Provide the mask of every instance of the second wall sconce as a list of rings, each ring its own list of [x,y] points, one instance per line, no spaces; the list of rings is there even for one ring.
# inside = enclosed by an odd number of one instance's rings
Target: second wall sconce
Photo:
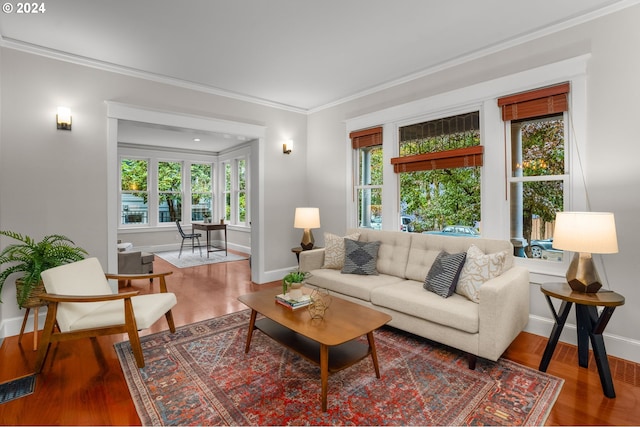
[[[67,130],[71,131],[72,127],[72,120],[70,108],[66,107],[57,107],[57,116],[56,114],[57,129],[62,130]]]
[[[283,143],[283,153],[286,154],[290,154],[292,150],[293,145],[293,141],[289,140],[287,140],[287,141]]]

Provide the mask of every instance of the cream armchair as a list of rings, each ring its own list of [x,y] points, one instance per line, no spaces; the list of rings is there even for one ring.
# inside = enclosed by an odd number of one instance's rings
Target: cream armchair
[[[141,275],[117,275],[105,274],[97,258],[90,258],[81,261],[46,270],[41,275],[46,291],[40,298],[48,302],[48,311],[36,362],[36,373],[41,372],[51,343],[66,340],[122,333],[127,333],[138,367],[142,368],[145,364],[139,339],[138,330],[148,328],[164,315],[172,332],[176,332],[171,309],[177,302],[175,294],[167,292],[165,277],[172,272]],[[139,291],[135,291],[113,294],[109,285],[107,279],[124,280],[138,278],[158,278],[160,283],[160,293],[138,295]]]

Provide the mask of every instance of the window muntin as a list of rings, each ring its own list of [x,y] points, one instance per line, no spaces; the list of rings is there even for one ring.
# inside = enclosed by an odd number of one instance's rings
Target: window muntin
[[[121,207],[120,224],[134,225],[135,224],[148,224],[149,220],[148,215],[148,173],[149,163],[148,159],[122,158],[120,164],[120,173]]]
[[[556,212],[564,210],[565,200],[565,188],[568,177],[566,173],[566,158],[565,125],[564,114],[554,115],[511,122],[511,155],[510,202],[511,237],[515,247],[517,256],[552,261],[563,261],[563,252],[552,248],[553,230]]]
[[[431,231],[438,231],[449,225],[460,225],[478,228],[481,218],[481,156],[479,111],[457,115],[405,126],[399,128],[399,149],[400,157],[392,160],[397,164],[396,169],[400,176],[400,214],[412,218],[411,226],[402,229],[416,232]],[[479,154],[478,166],[474,165]],[[469,151],[475,146],[479,150]],[[403,162],[412,159],[411,164]]]

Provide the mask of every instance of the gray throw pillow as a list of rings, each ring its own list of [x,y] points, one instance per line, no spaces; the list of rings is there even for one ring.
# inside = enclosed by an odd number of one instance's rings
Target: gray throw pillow
[[[455,291],[461,271],[465,263],[466,256],[466,252],[450,254],[445,251],[441,251],[433,263],[431,268],[426,277],[423,287],[427,290],[435,293],[443,298],[447,298],[452,295]]]
[[[345,247],[345,258],[344,265],[341,272],[345,274],[374,275],[378,275],[376,267],[378,251],[380,245],[380,241],[370,242],[362,242],[349,239],[344,239]]]

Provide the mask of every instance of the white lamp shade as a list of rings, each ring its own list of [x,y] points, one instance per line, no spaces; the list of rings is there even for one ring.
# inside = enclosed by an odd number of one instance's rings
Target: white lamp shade
[[[576,252],[593,253],[618,253],[618,248],[614,215],[613,213],[605,212],[556,212],[555,228],[553,239],[553,248],[558,249]]]
[[[71,113],[70,108],[66,107],[57,107],[57,119],[58,123],[63,123],[67,124],[71,123]]]
[[[295,210],[294,224],[294,228],[309,229],[316,228],[320,228],[320,219],[319,208],[307,207],[300,207]]]

